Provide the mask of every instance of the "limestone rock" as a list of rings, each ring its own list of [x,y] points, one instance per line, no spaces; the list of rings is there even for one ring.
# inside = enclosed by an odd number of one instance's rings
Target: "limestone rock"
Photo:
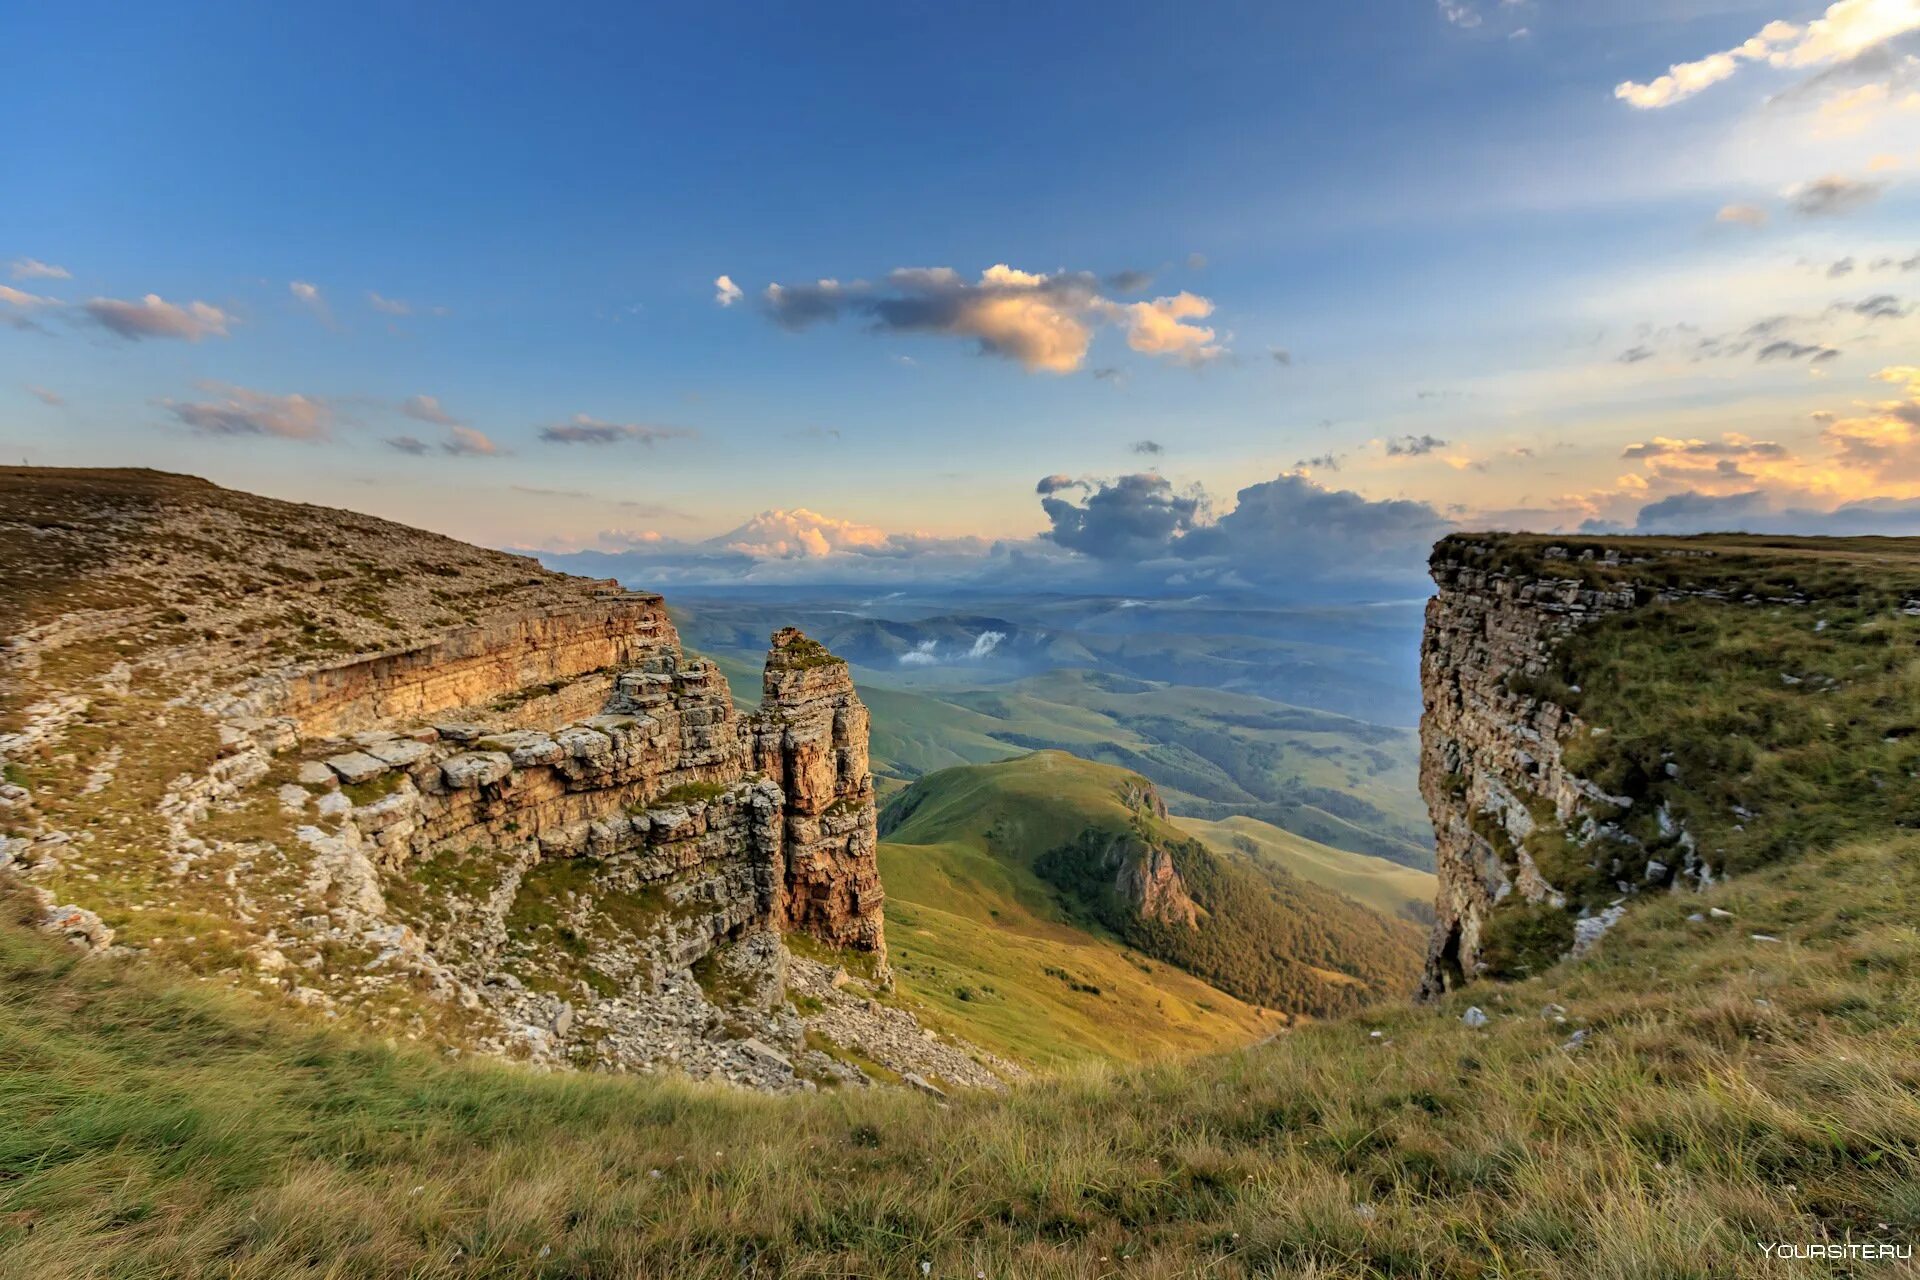
[[[367,782],[388,771],[390,767],[386,761],[362,751],[353,751],[329,757],[323,762],[341,781],[351,784]]]
[[[469,752],[449,758],[441,764],[441,774],[446,786],[453,789],[471,789],[499,782],[513,772],[513,765],[509,756],[501,752]]]

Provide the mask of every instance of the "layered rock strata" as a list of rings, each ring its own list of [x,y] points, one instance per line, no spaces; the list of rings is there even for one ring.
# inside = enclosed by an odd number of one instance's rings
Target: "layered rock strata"
[[[1632,805],[1569,769],[1563,747],[1588,726],[1552,697],[1555,649],[1570,633],[1622,612],[1689,597],[1724,598],[1716,592],[1638,581],[1636,564],[1657,558],[1612,546],[1579,550],[1547,545],[1511,556],[1498,541],[1457,534],[1437,544],[1429,567],[1437,590],[1427,607],[1422,653],[1421,788],[1436,836],[1437,916],[1421,990],[1429,998],[1471,980],[1482,970],[1488,920],[1495,906],[1514,896],[1528,904],[1569,905],[1528,853],[1527,842],[1543,823],[1553,824],[1578,848],[1603,839],[1622,849],[1640,844],[1612,819]],[[1622,913],[1621,901],[1638,888],[1712,878],[1685,830],[1672,832],[1680,856],[1674,865],[1656,861],[1620,884],[1621,900],[1583,907],[1574,925],[1575,953],[1593,946]],[[1576,572],[1583,561],[1606,569],[1603,575]],[[1703,554],[1666,550],[1664,556]]]

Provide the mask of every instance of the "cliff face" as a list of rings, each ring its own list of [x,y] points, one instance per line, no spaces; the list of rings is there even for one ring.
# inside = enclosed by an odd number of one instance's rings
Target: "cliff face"
[[[773,636],[759,710],[742,714],[718,668],[684,653],[660,597],[548,572],[534,563],[366,517],[274,502],[171,475],[0,470],[8,603],[0,709],[0,866],[42,894],[49,927],[90,946],[147,954],[386,1030],[540,1060],[643,1070],[668,1068],[775,1088],[865,1076],[817,1047],[785,994],[790,979],[845,1030],[864,1027],[869,1057],[962,1083],[997,1083],[966,1053],[923,1036],[910,1018],[866,998],[888,984],[866,711],[842,662],[795,630]],[[785,937],[813,937],[858,976],[788,954]]]
[[[1439,891],[1422,992],[1435,995],[1481,975],[1523,974],[1596,945],[1636,893],[1687,887],[1789,855],[1804,837],[1841,829],[1840,813],[1885,809],[1888,824],[1901,825],[1907,767],[1896,758],[1906,737],[1895,636],[1910,631],[1920,610],[1912,545],[1884,540],[1719,538],[1586,540],[1491,534],[1450,536],[1435,548],[1422,658],[1421,788],[1434,823]]]
[[[1562,822],[1575,821],[1584,807],[1606,795],[1566,769],[1561,746],[1579,722],[1558,703],[1538,695],[1530,679],[1548,671],[1555,642],[1575,628],[1636,604],[1632,588],[1599,589],[1574,580],[1516,575],[1475,564],[1463,553],[1471,543],[1449,538],[1437,547],[1430,567],[1438,590],[1428,604],[1422,650],[1421,790],[1432,817],[1436,840],[1437,914],[1422,986],[1423,995],[1439,994],[1474,975],[1481,964],[1483,933],[1494,904],[1515,893],[1530,904],[1552,900],[1558,891],[1542,876],[1523,843],[1547,813]]]

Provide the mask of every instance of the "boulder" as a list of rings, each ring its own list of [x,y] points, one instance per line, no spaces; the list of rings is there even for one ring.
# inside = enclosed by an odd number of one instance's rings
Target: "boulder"
[[[470,789],[499,782],[512,772],[513,766],[510,756],[500,752],[468,752],[453,757],[443,762],[441,768],[442,776],[446,786],[452,789]]]
[[[362,751],[352,751],[326,758],[325,764],[341,781],[351,784],[367,782],[388,771],[390,767],[384,760]]]

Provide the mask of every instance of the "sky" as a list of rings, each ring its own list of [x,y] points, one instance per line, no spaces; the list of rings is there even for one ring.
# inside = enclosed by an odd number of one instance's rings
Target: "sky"
[[[1447,529],[1920,531],[1920,0],[1368,0],[1347,4],[733,4],[686,6],[40,5],[14,11],[0,112],[0,458],[52,465],[161,467],[284,498],[353,507],[494,546],[604,555],[627,577],[671,581],[994,577],[1163,586],[1377,576]]]

